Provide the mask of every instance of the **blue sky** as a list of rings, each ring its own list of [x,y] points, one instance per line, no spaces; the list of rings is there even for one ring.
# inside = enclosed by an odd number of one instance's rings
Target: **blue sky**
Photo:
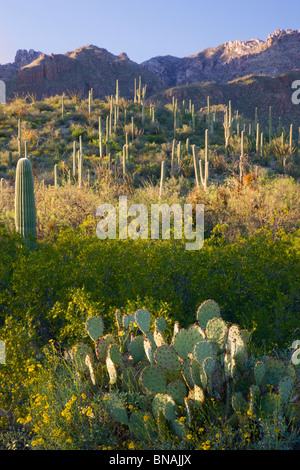
[[[39,50],[47,54],[54,53],[64,53],[88,44],[92,44],[106,49],[116,55],[125,51],[130,59],[140,63],[155,56],[168,54],[179,57],[194,54],[208,47],[214,47],[230,40],[245,40],[255,38],[264,40],[277,29],[300,29],[300,13],[299,0],[287,0],[283,1],[273,0],[206,0],[150,0],[146,2],[141,0],[52,0],[48,2],[33,0],[0,0],[0,63],[13,62],[17,49],[30,49]]]

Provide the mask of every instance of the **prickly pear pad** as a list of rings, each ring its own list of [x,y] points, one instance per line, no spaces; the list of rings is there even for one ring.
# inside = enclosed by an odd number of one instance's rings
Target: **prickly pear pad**
[[[154,364],[154,359],[153,355],[154,353],[153,346],[150,339],[147,337],[145,337],[143,342],[145,353],[148,359],[151,364]]]
[[[97,341],[103,334],[104,328],[103,319],[99,316],[93,316],[95,317],[90,317],[86,320],[85,327],[87,332],[93,341]]]
[[[142,332],[146,334],[149,329],[151,322],[151,318],[150,314],[147,310],[143,309],[140,309],[136,311],[135,316],[135,321]]]
[[[144,387],[145,387],[147,391],[157,394],[158,393],[165,393],[166,389],[166,377],[164,371],[159,366],[151,365],[144,368],[141,374],[140,378]]]
[[[105,362],[107,355],[109,345],[115,342],[115,337],[111,334],[107,334],[107,335],[97,341],[95,345],[95,349],[96,355],[99,361],[104,362]]]
[[[124,405],[122,401],[118,396],[117,394],[112,393],[108,393],[103,396],[103,402],[106,409],[108,413],[111,417],[117,421],[122,424],[128,425],[129,423],[128,417],[125,406]]]
[[[155,328],[163,334],[167,326],[167,323],[165,319],[161,317],[155,319]]]
[[[155,361],[158,365],[164,369],[171,370],[180,370],[181,368],[181,363],[177,354],[175,350],[172,346],[166,345],[161,345],[155,352],[154,357]]]
[[[187,394],[187,387],[182,381],[178,380],[168,384],[167,389],[167,394],[171,396],[177,405],[182,406],[184,406],[184,400]]]
[[[87,345],[83,343],[79,343],[74,346],[73,345],[72,351],[71,351],[74,363],[76,368],[81,371],[86,371],[89,369],[88,368],[85,362],[86,356],[88,355],[92,356],[92,352],[91,348]]]
[[[175,420],[177,415],[176,406],[175,402],[172,397],[171,397],[167,394],[157,394],[154,398],[152,404],[152,411],[155,418],[159,418],[159,412],[162,412],[166,419],[170,421]]]
[[[207,338],[211,341],[217,343],[221,349],[223,349],[225,345],[226,337],[228,329],[226,322],[221,318],[220,317],[218,318],[216,317],[211,319],[207,322],[206,331]]]
[[[111,344],[108,349],[108,355],[114,364],[120,367],[124,366],[123,365],[123,361],[121,353],[117,345],[115,344]]]
[[[209,357],[214,358],[215,358],[215,351],[212,345],[207,341],[201,341],[196,344],[194,348],[194,355],[195,359],[200,363],[198,364],[203,364],[204,360]]]
[[[220,308],[218,304],[213,300],[210,299],[203,302],[198,309],[197,314],[197,319],[199,324],[201,328],[205,331],[207,324],[207,322],[211,319],[216,317],[220,317]]]
[[[132,357],[134,362],[137,363],[142,360],[145,356],[144,341],[144,336],[137,336],[130,342],[129,347],[129,351]]]

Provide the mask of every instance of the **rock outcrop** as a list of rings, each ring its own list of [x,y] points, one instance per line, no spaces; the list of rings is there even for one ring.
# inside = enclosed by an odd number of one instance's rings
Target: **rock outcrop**
[[[40,56],[43,52],[37,52],[31,49],[29,51],[25,50],[18,50],[16,53],[14,62],[1,65],[0,63],[0,79],[7,82],[14,78],[22,67],[29,64]]]
[[[211,81],[223,83],[248,75],[264,75],[272,77],[296,69],[300,69],[300,30],[278,30],[273,34],[269,35],[265,42],[258,39],[243,41],[227,42],[215,48],[208,48],[196,54],[182,58],[167,56],[158,56],[142,63],[143,65],[165,81],[170,87],[193,83]]]
[[[166,84],[149,69],[130,60],[124,52],[117,56],[110,53],[106,50],[92,45],[88,45],[64,54],[49,54],[37,53],[34,60],[21,67],[19,66],[26,61],[26,56],[21,57],[17,52],[17,61],[3,72],[3,65],[0,69],[0,79],[7,81],[7,95],[12,96],[14,92],[20,95],[34,94],[38,100],[45,96],[73,92],[80,92],[83,96],[87,96],[90,89],[93,88],[94,97],[102,99],[116,93],[116,79],[119,80],[120,95],[132,99],[134,95],[134,80],[141,76],[143,86],[147,83],[147,95],[155,93],[166,87]]]

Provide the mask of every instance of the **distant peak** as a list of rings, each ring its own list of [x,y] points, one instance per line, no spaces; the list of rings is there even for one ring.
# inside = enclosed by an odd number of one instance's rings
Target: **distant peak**
[[[29,51],[24,49],[20,49],[16,52],[14,64],[19,68],[21,68],[29,64],[35,60],[43,54],[42,52],[31,49]]]
[[[129,60],[129,59],[128,55],[124,52],[120,53],[118,57],[122,60]]]
[[[300,32],[300,30],[296,30],[288,29],[287,30],[281,29],[277,29],[274,33],[270,34],[269,35],[267,39],[273,38],[276,37],[278,38],[281,37],[288,35],[292,35],[299,34]]]

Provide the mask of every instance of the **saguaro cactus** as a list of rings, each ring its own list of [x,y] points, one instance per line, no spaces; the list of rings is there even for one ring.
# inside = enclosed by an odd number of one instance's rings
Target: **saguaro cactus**
[[[205,132],[205,154],[204,171],[204,175],[203,173],[202,166],[202,162],[201,158],[199,161],[200,177],[204,190],[205,189],[206,190],[208,182],[209,172],[209,167],[208,156],[209,152],[208,147],[208,129],[206,129]]]
[[[63,93],[61,100],[61,116],[63,121],[64,119],[65,114],[64,111],[65,111],[64,104],[64,95]]]
[[[37,238],[36,227],[36,214],[34,190],[34,184],[31,164],[29,159],[25,158],[22,158],[18,160],[16,171],[15,196],[15,223],[16,231],[21,234],[24,240],[29,241],[32,236],[32,242]]]
[[[22,134],[21,123],[21,119],[18,119],[18,138],[17,136],[18,146],[19,158],[21,158],[22,146]]]
[[[200,180],[199,171],[199,166],[197,165],[196,154],[195,145],[193,145],[192,148],[193,159],[195,174],[195,178],[197,187],[199,187],[199,178]]]
[[[244,131],[242,131],[241,134],[241,151],[239,163],[240,179],[240,184],[242,184],[243,180],[244,162]]]
[[[269,106],[269,143],[271,142],[272,138],[272,108],[273,107]]]
[[[166,171],[166,165],[165,161],[162,161],[161,166],[161,176],[160,185],[159,198],[161,198],[163,193],[163,189],[165,181]]]

